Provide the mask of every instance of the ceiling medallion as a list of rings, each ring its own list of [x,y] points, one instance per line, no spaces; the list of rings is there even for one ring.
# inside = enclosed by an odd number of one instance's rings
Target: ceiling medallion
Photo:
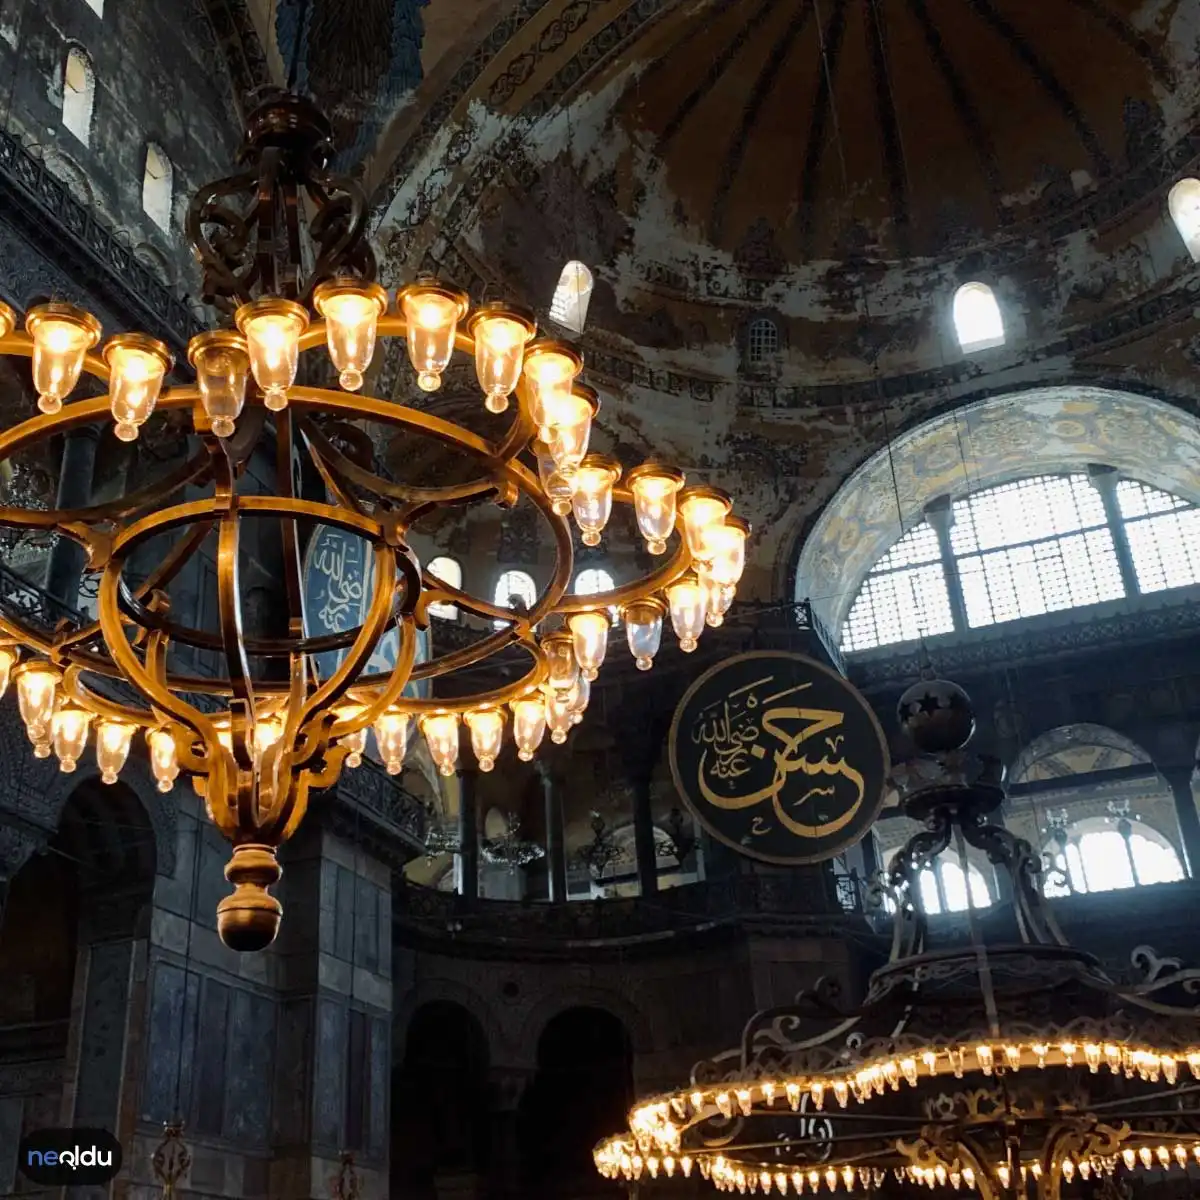
[[[196,383],[165,386],[174,365],[165,344],[139,333],[119,334],[105,342],[95,316],[55,301],[18,316],[0,304],[0,354],[30,358],[40,414],[0,434],[0,463],[77,427],[115,422],[116,437],[132,442],[153,412],[188,414],[194,431],[185,465],[119,499],[72,511],[0,508],[0,526],[52,531],[83,546],[98,581],[98,620],[73,630],[0,615],[0,691],[12,677],[33,753],[75,771],[93,734],[96,764],[105,783],[115,783],[136,738],[143,738],[161,791],[187,776],[234,850],[225,873],[235,889],[217,908],[221,938],[238,951],[261,950],[277,934],[282,908],[268,890],[281,876],[275,852],[303,820],[310,790],[329,787],[362,757],[370,729],[388,772],[400,772],[414,720],[442,774],[454,774],[463,726],[480,769],[492,769],[510,727],[520,758],[531,759],[547,729],[559,743],[582,712],[608,646],[612,611],[619,611],[637,666],[649,669],[668,613],[685,650],[693,647],[709,616],[726,611],[742,571],[748,527],[715,489],[685,488],[681,472],[649,463],[629,473],[587,447],[599,397],[579,380],[583,360],[571,346],[539,338],[531,313],[495,300],[474,307],[457,288],[424,276],[390,294],[375,280],[364,193],[353,180],[330,173],[330,125],[310,101],[271,91],[251,115],[235,175],[200,189],[188,212],[187,231],[203,270],[204,298],[229,321],[192,339],[188,355]],[[448,586],[426,571],[407,542],[410,529],[450,505],[494,503],[506,511],[523,499],[539,511],[553,536],[556,559],[550,583],[527,611],[513,611]],[[316,638],[305,634],[300,552],[315,526],[331,527],[368,544],[374,587],[360,625]],[[496,434],[486,438],[415,407],[360,395],[380,338],[403,338],[421,390],[435,391],[456,352],[472,358]],[[598,545],[615,502],[631,505],[641,538],[663,563],[645,577],[593,596],[568,595],[573,562],[571,515],[585,545]],[[432,441],[470,464],[469,481],[417,488],[386,478],[327,431],[329,422],[373,424],[411,440],[410,456]],[[270,522],[282,539],[287,633],[269,637],[244,626],[238,555],[245,521]],[[207,541],[216,543],[216,631],[184,624],[172,611],[168,589]],[[476,643],[414,666],[416,638],[438,602],[480,618]],[[516,683],[469,695],[451,677],[514,648],[525,653],[527,668]],[[301,357],[325,352],[342,390],[297,383]],[[249,480],[247,464],[265,437],[274,444],[274,477],[266,486]],[[170,540],[142,581],[129,579],[130,558],[154,539]],[[300,494],[296,462],[306,458],[325,487],[321,500]],[[369,673],[368,665],[383,637],[400,643],[392,670]],[[107,386],[107,395],[71,400],[84,373]],[[214,678],[191,667],[188,655],[208,655],[221,666]],[[411,695],[420,680],[443,684],[441,697]],[[336,669],[320,671],[330,652],[342,655]]]
[[[1042,898],[1040,860],[1029,844],[989,820],[1005,798],[1001,763],[965,750],[976,723],[966,692],[946,681],[922,681],[900,699],[900,719],[919,752],[892,773],[906,815],[924,825],[893,858],[881,897],[892,916],[892,956],[871,977],[865,1002],[855,1011],[840,1010],[834,988],[822,985],[792,1006],[770,1008],[751,1017],[736,1048],[697,1064],[687,1087],[640,1102],[630,1113],[628,1131],[603,1142],[594,1151],[595,1166],[607,1178],[642,1181],[699,1174],[719,1190],[769,1194],[858,1193],[915,1184],[936,1190],[974,1192],[988,1200],[1060,1200],[1076,1187],[1125,1172],[1195,1170],[1200,1164],[1200,1010],[1196,1002],[1200,971],[1153,972],[1140,984],[1110,980],[1094,958],[1070,946]],[[923,908],[921,877],[947,853],[966,881],[968,863],[991,863],[1000,881],[1000,900],[980,909],[965,886],[966,917],[930,926]]]

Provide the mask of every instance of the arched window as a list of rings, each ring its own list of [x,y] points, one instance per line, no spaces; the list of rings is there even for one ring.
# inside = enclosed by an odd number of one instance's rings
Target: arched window
[[[95,75],[89,58],[81,48],[72,47],[68,53],[64,69],[62,118],[64,126],[85,145],[89,142],[95,91]]]
[[[149,143],[146,149],[142,197],[144,210],[159,227],[166,232],[170,231],[172,214],[173,192],[173,169],[170,159],[156,143]]]
[[[580,261],[572,260],[564,266],[551,301],[550,316],[552,321],[578,334],[583,332],[594,283],[592,271]]]
[[[498,606],[511,608],[515,599],[527,609],[531,609],[537,600],[537,590],[535,582],[529,574],[520,570],[507,570],[498,578],[494,594],[494,603]],[[498,629],[503,627],[508,623],[497,619],[494,623]]]
[[[1193,261],[1200,261],[1200,179],[1189,177],[1178,181],[1171,189],[1168,195],[1168,208],[1171,219],[1180,235]]]
[[[971,906],[977,909],[989,907],[992,903],[992,897],[986,881],[979,869],[972,864],[968,864],[966,879],[959,863],[951,861],[940,861],[921,872],[919,879],[921,908],[929,915],[963,912]],[[968,880],[970,889],[970,901],[968,904]]]
[[[427,572],[449,587],[462,590],[462,569],[460,563],[452,557],[440,556],[430,560],[426,568]],[[430,615],[449,620],[457,620],[458,608],[453,603],[430,603],[428,610]]]
[[[959,343],[965,354],[1002,345],[1006,342],[1002,316],[992,288],[982,282],[974,281],[962,285],[955,295],[953,303],[953,319]]]
[[[1143,822],[1128,819],[1088,818],[1060,831],[1043,849],[1046,872],[1043,885],[1046,896],[1055,897],[1077,893],[1100,892],[1181,880],[1185,876],[1178,854],[1165,837]]]
[[[753,320],[747,329],[747,364],[752,367],[762,367],[770,364],[775,360],[779,347],[779,331],[774,321],[766,317]]]
[[[602,568],[587,568],[579,572],[574,584],[574,593],[580,595],[593,595],[612,590],[615,585],[612,575],[606,570]]]
[[[1136,572],[1139,591],[1144,594],[1200,583],[1200,510],[1178,497],[1135,481],[1123,480],[1117,483],[1117,499]]]

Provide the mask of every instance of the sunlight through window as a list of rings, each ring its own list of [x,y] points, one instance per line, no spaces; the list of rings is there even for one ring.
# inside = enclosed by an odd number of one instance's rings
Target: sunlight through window
[[[89,142],[95,91],[95,76],[90,60],[82,49],[75,47],[68,52],[64,69],[62,120],[65,127],[86,146]]]
[[[550,317],[552,321],[578,334],[583,332],[594,282],[592,273],[586,265],[575,259],[565,264],[551,302]]]
[[[1171,189],[1168,195],[1168,208],[1170,216],[1193,261],[1200,261],[1200,179],[1188,177],[1178,181]]]
[[[977,281],[964,284],[956,293],[953,304],[953,318],[958,340],[963,351],[968,353],[1004,345],[1005,333],[1001,312],[992,289],[987,285]]]

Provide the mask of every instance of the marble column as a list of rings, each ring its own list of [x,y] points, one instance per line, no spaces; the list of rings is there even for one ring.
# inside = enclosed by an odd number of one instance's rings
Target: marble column
[[[925,506],[925,515],[936,533],[940,556],[946,581],[947,591],[955,630],[962,632],[969,628],[961,582],[951,543],[950,532],[953,521],[952,501],[948,494],[936,498]]]
[[[479,893],[479,851],[478,802],[476,790],[477,772],[472,766],[459,769],[459,828],[460,838],[459,861],[459,892],[470,903],[474,903]]]
[[[1107,522],[1112,534],[1114,548],[1126,596],[1134,597],[1140,593],[1135,566],[1123,521],[1121,517],[1116,492],[1119,475],[1117,469],[1111,466],[1098,464],[1088,464],[1088,477],[1101,496]]]
[[[633,802],[636,864],[641,896],[654,895],[658,889],[657,866],[653,819],[651,807],[651,782],[648,776],[633,783]]]
[[[91,504],[95,462],[100,433],[99,428],[86,426],[71,430],[65,435],[61,469],[55,505],[60,509],[78,509]],[[77,608],[80,583],[87,556],[83,548],[70,539],[61,536],[51,550],[46,575],[46,590],[57,599],[72,608]]]
[[[568,899],[566,864],[564,818],[561,797],[557,784],[549,767],[543,763],[538,763],[538,769],[542,784],[545,808],[547,878],[549,891],[549,900],[554,903],[564,902]]]
[[[1181,767],[1163,769],[1163,774],[1173,792],[1182,845],[1187,861],[1186,867],[1189,875],[1195,878],[1200,871],[1200,813],[1197,809],[1193,786],[1194,765],[1189,764]]]
[[[490,1094],[491,1150],[487,1192],[490,1200],[499,1200],[503,1197],[515,1197],[527,1194],[522,1178],[522,1167],[518,1134],[519,1105],[534,1072],[529,1068],[493,1067],[490,1073]]]

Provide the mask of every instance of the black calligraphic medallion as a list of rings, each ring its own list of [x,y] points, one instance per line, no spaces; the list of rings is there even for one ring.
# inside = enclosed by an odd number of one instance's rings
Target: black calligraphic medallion
[[[690,810],[710,834],[747,856],[777,864],[811,864],[832,858],[860,840],[877,818],[883,799],[890,758],[883,731],[865,698],[839,674],[804,655],[766,650],[734,656],[708,670],[691,685],[675,712],[668,749],[675,785]]]

